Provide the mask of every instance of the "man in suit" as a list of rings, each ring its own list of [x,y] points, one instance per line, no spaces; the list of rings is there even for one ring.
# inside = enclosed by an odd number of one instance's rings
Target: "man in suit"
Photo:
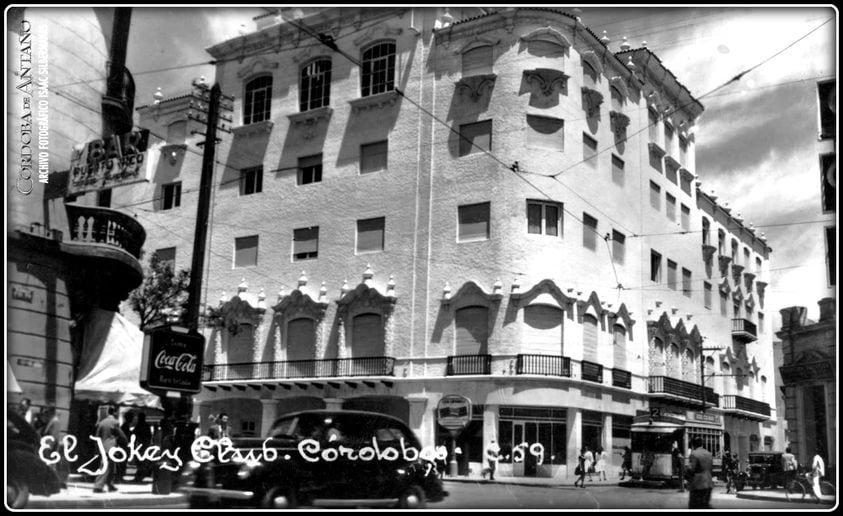
[[[126,446],[128,443],[128,439],[121,429],[119,422],[115,416],[115,407],[109,406],[107,412],[107,416],[98,423],[96,429],[96,436],[102,441],[102,447],[107,455],[109,450],[118,446]],[[103,493],[105,486],[110,491],[118,491],[114,484],[117,471],[116,464],[107,457],[101,457],[107,466],[105,471],[96,478],[93,493]]]
[[[711,509],[710,500],[713,486],[712,477],[713,459],[711,453],[702,447],[702,438],[696,437],[692,439],[692,450],[690,454],[688,470],[692,477],[689,484],[689,509]]]
[[[210,428],[209,432],[209,436],[213,439],[217,440],[225,437],[230,438],[232,434],[228,425],[228,417],[226,413],[220,413],[215,424]]]

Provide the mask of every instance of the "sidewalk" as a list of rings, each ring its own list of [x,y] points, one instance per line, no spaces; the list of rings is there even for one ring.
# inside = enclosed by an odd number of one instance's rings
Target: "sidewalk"
[[[125,483],[117,484],[118,491],[114,492],[93,493],[93,481],[88,481],[81,475],[71,475],[68,480],[66,488],[51,496],[41,496],[31,495],[24,510],[33,509],[100,509],[124,507],[154,507],[160,505],[185,504],[188,498],[183,494],[174,492],[166,495],[154,494],[152,481],[148,480],[140,483]]]

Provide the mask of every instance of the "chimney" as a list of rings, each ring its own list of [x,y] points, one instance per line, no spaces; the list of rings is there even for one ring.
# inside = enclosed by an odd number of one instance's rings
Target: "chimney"
[[[779,311],[782,317],[782,330],[795,329],[804,326],[806,319],[807,311],[805,307],[788,307]]]
[[[820,308],[820,315],[819,322],[832,321],[835,319],[835,311],[836,305],[835,298],[825,298],[819,301],[818,304]]]

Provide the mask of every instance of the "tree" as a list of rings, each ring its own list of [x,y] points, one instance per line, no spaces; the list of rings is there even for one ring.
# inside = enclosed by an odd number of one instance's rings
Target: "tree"
[[[130,306],[140,317],[140,326],[142,330],[149,327],[171,322],[174,317],[181,319],[186,310],[190,272],[184,269],[175,274],[173,267],[169,262],[162,262],[156,253],[152,253],[141,285],[130,294],[129,299]]]

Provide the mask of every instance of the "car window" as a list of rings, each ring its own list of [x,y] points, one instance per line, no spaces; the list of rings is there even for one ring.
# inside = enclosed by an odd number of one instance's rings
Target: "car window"
[[[278,437],[284,437],[295,436],[294,432],[298,419],[296,416],[291,418],[284,418],[276,421],[271,428],[269,432],[269,436],[277,438]]]

